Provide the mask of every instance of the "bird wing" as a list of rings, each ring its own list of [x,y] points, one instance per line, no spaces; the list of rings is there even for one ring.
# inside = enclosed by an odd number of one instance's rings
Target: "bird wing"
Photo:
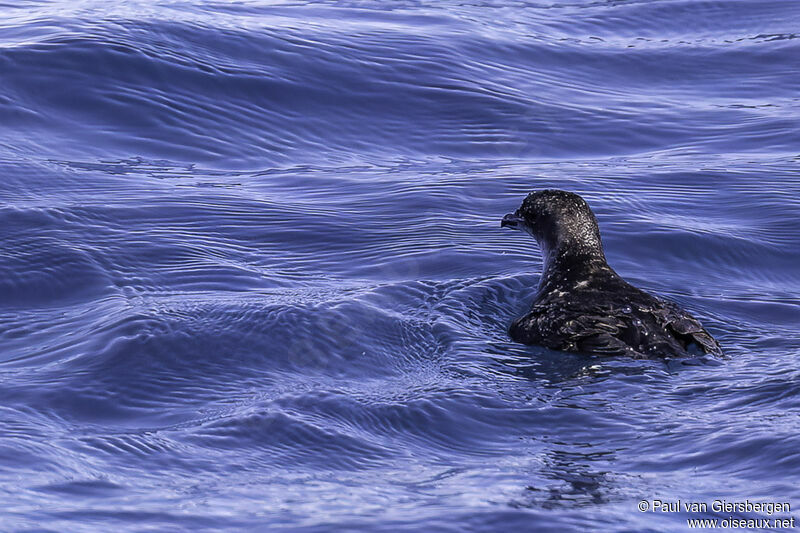
[[[657,319],[680,343],[685,350],[693,343],[697,344],[704,352],[722,356],[722,351],[718,343],[702,326],[695,318],[674,303],[659,300],[660,306],[650,311]]]
[[[575,347],[571,350],[606,356],[623,355],[636,358],[645,358],[646,356],[634,348],[638,343],[638,334],[630,325],[627,320],[601,311],[583,315],[564,324],[562,331],[569,335],[570,343]]]
[[[543,345],[551,349],[589,353],[606,356],[625,355],[639,358],[646,357],[634,349],[624,340],[624,332],[631,328],[625,321],[609,313],[607,309],[572,309],[568,306],[533,306],[530,312],[512,323],[509,333],[514,340],[521,343]]]
[[[718,355],[722,353],[718,343],[700,324],[697,320],[675,304],[648,296],[646,301],[640,301],[638,305],[598,305],[587,308],[582,305],[578,307],[565,303],[561,305],[534,305],[530,312],[512,323],[509,333],[514,340],[521,343],[542,345],[552,349],[588,353],[604,356],[622,355],[639,358],[689,355],[689,346],[695,342],[703,352]],[[628,307],[630,312],[619,314],[622,307]],[[651,335],[656,331],[663,331],[665,335]]]

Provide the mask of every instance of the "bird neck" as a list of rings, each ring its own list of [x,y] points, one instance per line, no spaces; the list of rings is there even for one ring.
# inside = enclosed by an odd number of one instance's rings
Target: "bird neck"
[[[604,253],[598,241],[597,245],[584,246],[564,245],[551,248],[542,246],[543,258],[543,270],[539,287],[540,291],[550,288],[573,286],[581,281],[587,280],[598,273],[611,270],[606,261]]]

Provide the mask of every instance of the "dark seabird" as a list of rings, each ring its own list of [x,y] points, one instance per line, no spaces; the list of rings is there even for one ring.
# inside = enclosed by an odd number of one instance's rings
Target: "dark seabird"
[[[719,344],[697,320],[677,305],[654,297],[624,281],[606,262],[596,218],[585,200],[576,194],[558,190],[545,190],[529,194],[518,210],[503,217],[501,226],[527,231],[537,240],[542,251],[544,263],[540,284],[530,312],[514,321],[509,328],[510,337],[519,343],[541,345],[552,349],[606,356],[624,355],[638,358],[675,357],[706,353],[721,355]]]

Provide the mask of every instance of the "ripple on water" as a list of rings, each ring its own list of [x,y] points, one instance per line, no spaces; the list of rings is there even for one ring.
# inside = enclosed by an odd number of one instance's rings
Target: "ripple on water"
[[[6,209],[0,216],[9,227],[25,227],[27,231],[22,231],[4,239],[3,250],[0,254],[0,295],[5,305],[11,308],[27,308],[48,305],[65,305],[114,294],[109,277],[95,259],[92,247],[83,243],[68,243],[59,238],[59,233],[63,231],[48,214],[40,211],[25,211]],[[38,229],[31,232],[29,224]]]
[[[379,530],[492,531],[526,529],[671,531],[685,526],[684,515],[659,516],[634,510],[640,499],[795,501],[798,495],[798,249],[798,143],[796,2],[494,1],[161,2],[24,2],[0,7],[0,415],[0,495],[5,529]],[[540,252],[529,237],[499,229],[499,220],[531,190],[563,188],[583,194],[598,215],[609,261],[627,280],[690,309],[720,339],[727,357],[719,360],[643,361],[599,359],[510,343],[506,326],[529,307],[541,270]]]

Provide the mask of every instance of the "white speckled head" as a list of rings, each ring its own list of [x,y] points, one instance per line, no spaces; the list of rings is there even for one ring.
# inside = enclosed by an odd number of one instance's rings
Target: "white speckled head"
[[[597,220],[585,200],[575,193],[559,190],[544,190],[529,194],[517,211],[504,217],[502,226],[526,231],[536,238],[546,257],[552,254],[560,256],[586,256],[590,258],[599,258],[605,261]]]

